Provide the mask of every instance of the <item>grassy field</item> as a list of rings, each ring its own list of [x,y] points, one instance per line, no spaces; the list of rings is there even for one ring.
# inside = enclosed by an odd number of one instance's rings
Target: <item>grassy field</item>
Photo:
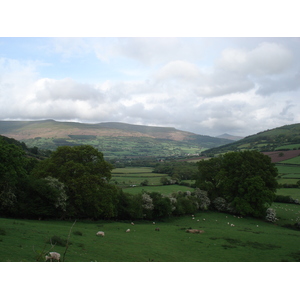
[[[183,192],[188,191],[193,191],[194,189],[189,187],[177,185],[162,185],[160,181],[162,177],[168,177],[168,174],[152,173],[153,168],[149,167],[127,167],[125,168],[117,168],[112,171],[112,177],[111,181],[115,183],[120,187],[122,187],[125,192],[132,194],[136,194],[140,193],[144,191],[151,192],[159,192],[165,195],[168,195],[174,192],[181,191]],[[146,186],[142,186],[141,183],[146,180],[149,182]]]
[[[166,185],[164,186],[141,186],[123,189],[124,192],[132,194],[138,194],[142,192],[158,192],[164,195],[169,195],[173,193],[174,192],[183,191],[181,192],[189,191],[193,191],[194,189],[189,187],[177,185]]]
[[[70,244],[65,257],[66,262],[144,262],[149,261],[164,262],[261,262],[300,261],[300,231],[293,230],[285,226],[295,223],[295,219],[300,216],[300,206],[289,204],[276,203],[274,206],[280,219],[276,225],[264,221],[251,218],[240,218],[221,213],[211,212],[197,213],[194,220],[191,216],[175,218],[162,222],[158,222],[154,225],[147,221],[137,221],[134,226],[127,222],[83,222],[77,221],[72,230],[70,237]],[[6,219],[0,218],[0,261],[7,262],[35,261],[39,259],[43,261],[45,255],[39,256],[42,252],[50,250],[51,246],[47,241],[54,235],[66,240],[73,222],[59,221],[42,221]],[[202,229],[205,233],[199,234],[185,233],[188,228]],[[52,250],[63,254],[66,247],[56,245]],[[98,230],[105,231],[105,237],[95,236]],[[154,231],[155,227],[159,227],[161,231]],[[129,233],[125,232],[128,228],[132,229]]]
[[[129,187],[135,185],[135,186],[139,186],[143,181],[148,180],[148,185],[161,185],[160,180],[163,177],[167,177],[167,174],[163,174],[153,173],[152,174],[153,168],[149,167],[127,167],[125,168],[117,168],[112,171],[112,177],[111,181],[115,183],[119,186],[123,188]]]

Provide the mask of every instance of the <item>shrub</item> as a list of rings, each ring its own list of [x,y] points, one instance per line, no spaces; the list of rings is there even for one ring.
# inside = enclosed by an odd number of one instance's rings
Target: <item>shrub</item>
[[[208,210],[209,206],[210,206],[211,202],[208,196],[207,197],[207,192],[199,189],[200,188],[196,188],[195,191],[195,195],[197,199],[199,206],[200,209],[203,210]]]
[[[270,208],[269,207],[266,211],[266,220],[270,222],[275,222],[277,220],[276,215],[276,211],[274,209]]]
[[[213,200],[213,204],[216,209],[216,210],[225,212],[226,210],[227,212],[227,208],[228,204],[227,201],[223,198],[222,197],[218,197]]]

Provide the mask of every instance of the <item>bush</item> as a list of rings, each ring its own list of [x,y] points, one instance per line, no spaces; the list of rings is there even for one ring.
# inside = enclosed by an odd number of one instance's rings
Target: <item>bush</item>
[[[269,207],[266,211],[266,220],[270,222],[275,222],[277,220],[276,215],[276,211],[274,209],[270,208]]]
[[[227,201],[223,198],[222,197],[218,197],[213,200],[213,204],[216,210],[224,212],[228,210],[228,205]]]
[[[276,195],[274,202],[286,203],[299,204],[300,204],[299,200],[297,199],[293,199],[292,197],[288,196],[280,195]]]

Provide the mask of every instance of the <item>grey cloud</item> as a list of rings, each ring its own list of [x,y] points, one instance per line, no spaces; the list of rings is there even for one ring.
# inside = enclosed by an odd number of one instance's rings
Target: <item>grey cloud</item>
[[[103,96],[101,92],[89,84],[85,84],[79,83],[69,78],[61,80],[56,80],[44,79],[39,82],[39,88],[36,93],[36,98],[42,101],[49,100],[54,100],[52,101],[61,100],[67,100],[69,99],[74,101],[79,100],[86,100],[84,101],[93,100],[102,100]]]

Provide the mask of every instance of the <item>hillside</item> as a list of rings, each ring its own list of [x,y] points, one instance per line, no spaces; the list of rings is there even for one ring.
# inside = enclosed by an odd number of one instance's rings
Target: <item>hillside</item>
[[[29,147],[37,147],[43,149],[53,150],[62,145],[75,145],[88,144],[92,145],[104,153],[105,157],[117,157],[166,156],[174,156],[197,155],[203,150],[214,147],[230,143],[230,140],[201,135],[175,129],[171,127],[163,127],[136,125],[114,122],[109,122],[94,124],[87,124],[75,122],[59,122],[52,120],[44,120],[42,121],[0,121],[0,134],[17,140],[23,142]]]
[[[216,137],[218,138],[223,138],[228,139],[233,141],[237,141],[238,140],[243,139],[243,137],[231,135],[226,133],[218,136]]]
[[[264,152],[276,151],[291,150],[295,150],[300,148],[300,124],[291,124],[264,131],[244,138],[238,141],[225,145],[220,146],[213,149],[209,149],[203,152],[205,155],[211,156],[217,154],[224,153],[229,151],[248,150],[256,150]]]

